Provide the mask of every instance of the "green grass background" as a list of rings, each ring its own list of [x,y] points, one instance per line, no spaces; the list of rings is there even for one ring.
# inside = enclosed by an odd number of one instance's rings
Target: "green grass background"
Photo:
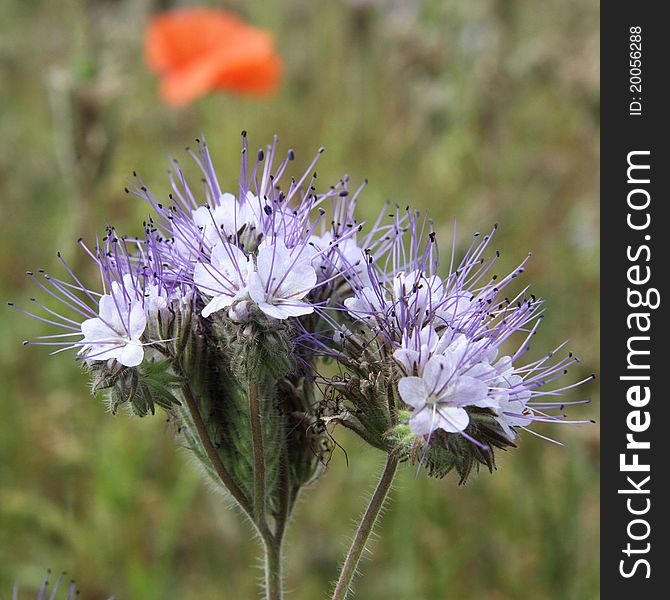
[[[219,2],[274,32],[286,64],[284,81],[276,97],[260,100],[213,94],[178,112],[163,106],[141,58],[142,32],[148,14],[173,3],[142,0],[0,0],[0,298],[25,303],[37,292],[23,272],[41,267],[56,270],[58,249],[93,282],[94,274],[75,246],[79,235],[90,241],[108,222],[129,233],[137,233],[147,207],[123,194],[124,179],[135,168],[160,195],[167,191],[165,172],[168,153],[185,159],[183,148],[204,131],[223,181],[234,191],[241,129],[248,129],[252,146],[260,146],[279,133],[282,148],[295,147],[297,168],[307,164],[319,145],[327,148],[318,168],[321,187],[349,172],[354,182],[370,179],[359,208],[363,218],[373,217],[386,199],[431,213],[445,252],[449,251],[454,217],[458,226],[457,247],[462,250],[473,231],[499,224],[500,273],[515,266],[531,249],[535,253],[524,278],[547,302],[547,316],[530,354],[537,357],[567,337],[582,360],[571,377],[585,376],[598,368],[598,11],[596,0],[452,0],[371,2],[306,0]],[[49,328],[6,309],[0,312],[0,591],[9,595],[13,580],[29,591],[49,567],[76,575],[84,599],[173,600],[256,598],[261,571],[250,529],[201,480],[185,452],[176,448],[162,417],[140,419],[106,414],[101,401],[88,396],[87,382],[71,355],[49,357],[45,348],[22,348],[21,340],[49,332]],[[536,427],[566,443],[562,448],[523,434],[519,449],[499,457],[499,472],[473,477],[465,487],[403,469],[356,589],[361,600],[589,599],[598,597],[598,425],[579,427]],[[325,597],[383,459],[340,431],[335,435],[349,454],[335,453],[325,477],[302,495],[288,538],[286,587],[290,598],[308,600]],[[581,418],[598,418],[597,384],[590,384],[566,396],[566,401],[592,397],[595,403],[571,412]]]

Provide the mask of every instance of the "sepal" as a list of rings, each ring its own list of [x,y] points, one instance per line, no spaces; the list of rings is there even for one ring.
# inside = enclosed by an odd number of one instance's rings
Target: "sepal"
[[[120,365],[115,361],[109,361],[113,364],[103,363],[98,367],[93,369],[92,389],[94,393],[104,389],[108,390],[107,402],[109,410],[112,414],[116,414],[120,406],[128,405],[130,412],[141,417],[145,416],[150,413],[155,414],[156,406],[169,410],[181,404],[174,392],[180,387],[181,379],[171,372],[169,359],[146,359],[137,367],[127,368]]]
[[[459,484],[464,484],[472,473],[473,469],[478,472],[480,467],[484,466],[492,473],[496,468],[494,449],[504,450],[516,446],[504,434],[493,414],[488,409],[468,408],[470,423],[463,434],[450,434],[438,428],[428,436],[417,436],[412,433],[408,424],[410,412],[405,410],[399,411],[399,423],[389,432],[388,439],[402,458],[406,459],[419,466],[425,468],[429,475],[438,478],[442,478],[454,470],[459,476]],[[475,444],[471,439],[478,440]]]

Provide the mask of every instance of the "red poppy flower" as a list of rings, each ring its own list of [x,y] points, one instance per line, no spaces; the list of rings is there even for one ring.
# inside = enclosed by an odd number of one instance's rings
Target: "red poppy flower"
[[[200,7],[189,7],[161,13],[152,17],[147,27],[145,37],[145,54],[148,66],[162,77],[160,91],[165,102],[174,106],[184,105],[212,90],[223,89],[251,95],[266,94],[276,89],[280,79],[282,66],[281,60],[274,49],[274,38],[269,32],[246,24],[234,14],[216,9]]]

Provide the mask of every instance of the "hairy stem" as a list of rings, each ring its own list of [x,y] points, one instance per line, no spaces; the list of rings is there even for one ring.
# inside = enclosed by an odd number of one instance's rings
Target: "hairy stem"
[[[282,544],[281,539],[275,539],[273,538],[264,540],[265,554],[265,584],[266,600],[281,600],[282,596]]]
[[[288,451],[285,443],[282,448],[279,466],[279,504],[275,522],[275,536],[278,542],[281,543],[285,530],[290,512],[291,504],[291,482],[288,463]]]
[[[398,465],[398,458],[392,455],[388,455],[386,465],[356,532],[354,539],[345,560],[333,593],[332,600],[345,600],[351,589],[352,583],[356,573],[357,566],[383,506],[393,481]]]
[[[252,515],[253,509],[244,493],[227,470],[220,457],[210,438],[194,397],[190,387],[187,383],[183,383],[182,388],[182,393],[201,442],[206,453],[216,473],[233,497],[247,514]]]
[[[265,538],[265,530],[267,530],[265,505],[266,501],[265,478],[265,460],[262,430],[260,404],[258,389],[258,383],[249,380],[248,385],[248,392],[249,414],[250,418],[254,467],[254,519]]]

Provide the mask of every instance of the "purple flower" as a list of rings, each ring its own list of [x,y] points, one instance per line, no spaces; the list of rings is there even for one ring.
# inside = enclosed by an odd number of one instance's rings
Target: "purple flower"
[[[398,384],[399,393],[403,401],[414,409],[409,421],[411,431],[416,435],[429,435],[438,428],[451,433],[464,431],[469,423],[469,416],[463,406],[472,405],[487,398],[488,386],[479,379],[459,373],[457,357],[451,352],[429,358],[420,377],[403,377]]]
[[[61,262],[70,276],[70,282],[54,278],[42,270],[38,271],[39,279],[33,272],[28,273],[40,289],[61,305],[60,311],[55,310],[34,298],[30,299],[41,309],[42,315],[19,309],[23,313],[61,329],[63,333],[41,336],[24,343],[58,347],[55,352],[77,348],[79,357],[89,362],[115,360],[123,366],[132,367],[139,365],[144,357],[144,348],[158,340],[148,336],[149,325],[171,300],[181,296],[181,287],[160,280],[160,265],[154,265],[155,251],[150,240],[126,240],[117,237],[112,228],[93,252],[80,242],[82,247],[98,266],[102,292],[95,291],[86,287],[61,258]]]
[[[195,288],[205,304],[202,314],[205,318],[225,308],[225,316],[234,321],[247,321],[255,314],[279,321],[313,313],[316,307],[328,301],[338,287],[354,278],[365,278],[367,271],[365,255],[356,242],[355,235],[360,227],[353,215],[356,199],[363,186],[350,196],[346,178],[322,194],[316,193],[314,167],[322,148],[300,178],[291,179],[285,192],[281,190],[281,179],[294,157],[292,150],[276,165],[277,139],[263,151],[259,150],[255,163],[250,166],[248,141],[243,133],[242,158],[237,190],[222,191],[207,145],[198,141],[197,151],[188,150],[203,173],[204,195],[201,199],[192,189],[176,161],[172,161],[170,203],[160,203],[139,179],[129,190],[150,203],[157,216],[150,222],[159,240],[161,259],[184,285]],[[332,218],[327,226],[325,216],[328,212]]]
[[[533,422],[569,422],[551,411],[561,407],[562,403],[542,400],[544,396],[554,396],[583,382],[552,389],[544,387],[566,372],[566,367],[576,360],[569,354],[554,362],[549,358],[518,366],[542,318],[542,303],[524,289],[513,299],[504,296],[504,290],[523,270],[525,262],[502,280],[490,273],[497,257],[483,258],[494,232],[481,238],[478,234],[457,267],[452,258],[448,276],[439,278],[440,255],[432,228],[415,213],[396,213],[393,230],[397,232],[382,258],[368,261],[366,285],[352,287],[353,295],[344,300],[342,308],[353,324],[341,326],[334,319],[335,339],[343,356],[352,353],[351,358],[363,348],[380,366],[391,361],[396,374],[399,398],[409,411],[409,428],[415,436],[429,436],[438,429],[451,433],[459,433],[476,444],[480,443],[467,432],[473,414],[491,414],[505,437],[513,442],[518,428],[526,428]],[[520,338],[520,345],[513,355],[496,359],[501,350],[512,338]]]
[[[240,343],[251,365],[285,375],[292,368],[337,390],[348,404],[345,413],[332,414],[376,447],[389,450],[409,439],[428,448],[440,444],[457,453],[453,438],[469,446],[472,459],[492,464],[484,455],[491,445],[511,446],[519,431],[539,422],[566,422],[554,395],[581,384],[555,385],[575,360],[570,353],[559,358],[557,351],[530,363],[523,358],[543,316],[542,303],[525,288],[514,294],[507,291],[529,258],[502,279],[493,273],[499,253],[488,252],[495,229],[487,236],[476,234],[460,261],[455,260],[455,247],[447,268],[443,265],[432,222],[413,211],[396,208],[390,222],[385,221],[388,205],[369,228],[355,219],[355,206],[365,183],[350,193],[347,176],[321,194],[316,189],[314,168],[322,148],[301,175],[287,180],[287,171],[295,156],[291,149],[279,159],[277,137],[250,161],[248,141],[243,133],[239,177],[234,185],[222,189],[205,142],[188,151],[202,173],[202,187],[192,188],[176,160],[171,160],[170,195],[161,203],[136,175],[128,191],[148,202],[154,213],[144,225],[144,239],[119,238],[112,229],[93,251],[84,248],[98,266],[101,284],[97,292],[87,288],[64,263],[72,281],[32,277],[42,290],[62,304],[58,311],[34,299],[43,314],[27,313],[62,329],[62,333],[39,337],[33,342],[73,350],[95,370],[104,371],[104,365],[149,368],[159,352],[169,356],[172,350],[161,343],[179,339],[179,350],[189,337],[181,328],[185,323],[208,336],[226,335],[226,343]],[[350,373],[340,380],[318,374],[313,360],[318,355],[337,359]],[[131,370],[128,381],[118,381],[121,397],[132,388],[140,370]],[[217,328],[198,318],[210,319],[215,314],[233,327]],[[444,459],[439,453],[427,456],[432,468]]]
[[[144,354],[141,338],[146,328],[147,318],[143,302],[135,298],[131,298],[124,287],[116,281],[112,281],[110,293],[101,295],[99,302],[98,316],[85,320],[81,325],[81,331],[83,335],[82,346],[79,353],[84,355],[88,360],[101,360],[116,359],[123,365],[129,367],[136,366],[142,362]],[[130,276],[126,275],[124,283],[129,283]]]
[[[314,313],[314,306],[302,299],[313,289],[317,282],[316,272],[312,266],[311,252],[305,252],[305,247],[294,249],[293,252],[280,241],[270,245],[264,241],[259,248],[257,258],[257,270],[250,274],[249,293],[251,298],[265,314],[276,319],[282,319]]]
[[[247,281],[253,265],[243,251],[233,244],[226,242],[219,242],[212,250],[210,260],[196,263],[193,276],[194,283],[199,291],[206,296],[212,296],[212,298],[206,305],[202,312],[203,317],[208,317],[214,312],[230,307],[234,303],[248,295],[248,285]]]

